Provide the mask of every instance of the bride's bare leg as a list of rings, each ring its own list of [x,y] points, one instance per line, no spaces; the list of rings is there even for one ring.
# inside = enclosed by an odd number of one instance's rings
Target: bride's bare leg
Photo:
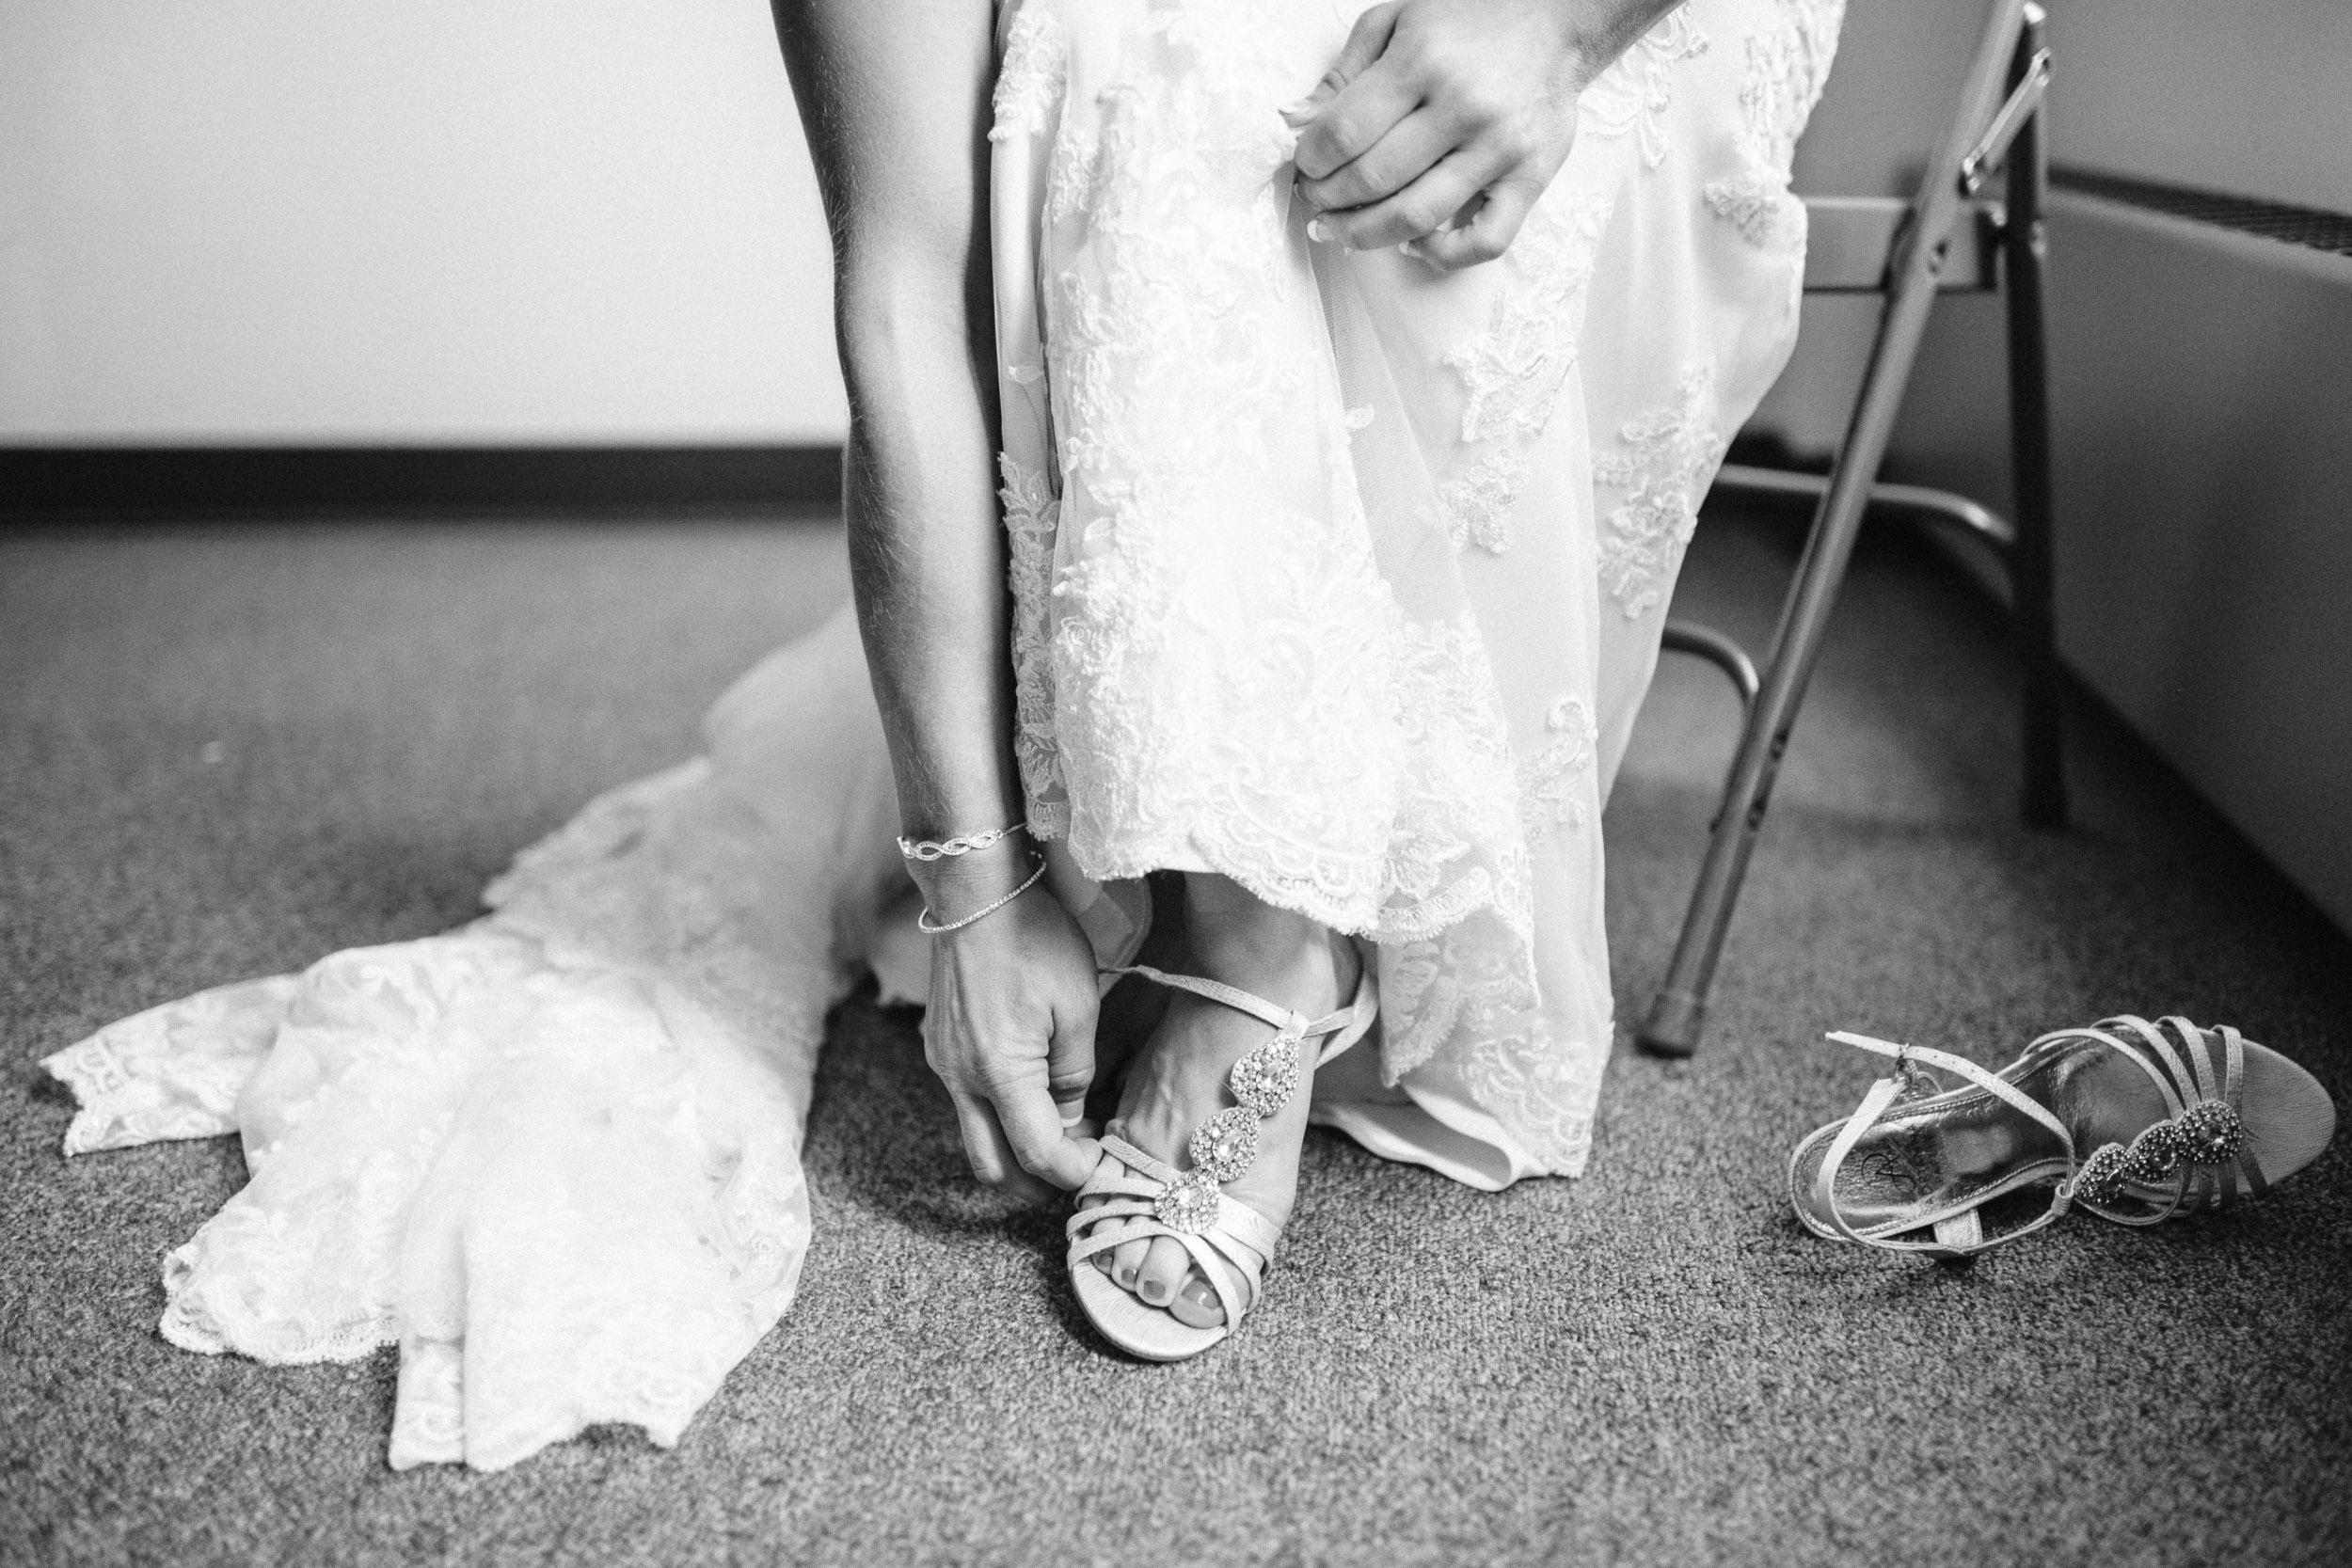
[[[1266,904],[1221,875],[1188,874],[1185,882],[1190,972],[1240,988],[1312,1017],[1335,1011],[1355,991],[1359,961],[1351,944],[1305,916]],[[1134,1059],[1111,1129],[1148,1153],[1181,1167],[1192,1131],[1232,1102],[1225,1080],[1232,1065],[1268,1037],[1268,1026],[1233,1009],[1181,992],[1171,994],[1166,1017]],[[1163,1238],[1128,1243],[1097,1258],[1119,1283],[1194,1326],[1212,1326],[1224,1317],[1214,1290],[1194,1273],[1190,1257],[1178,1243]],[[1293,1208],[1311,1089],[1311,1075],[1302,1074],[1300,1087],[1281,1112],[1262,1124],[1259,1158],[1248,1174],[1225,1191],[1280,1227]]]

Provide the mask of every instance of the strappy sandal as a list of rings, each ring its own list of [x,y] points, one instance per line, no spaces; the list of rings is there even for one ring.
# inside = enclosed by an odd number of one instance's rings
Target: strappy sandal
[[[2332,1136],[2336,1114],[2324,1087],[2301,1067],[2227,1026],[2206,1030],[2177,1015],[2156,1023],[2121,1014],[2097,1024],[2043,1035],[1997,1075],[1954,1054],[1839,1032],[1827,1037],[1897,1059],[1898,1074],[1876,1082],[1852,1117],[1820,1127],[1796,1146],[1789,1167],[1789,1197],[1799,1219],[1820,1236],[1947,1259],[1959,1259],[2042,1228],[2074,1206],[2120,1225],[2145,1226],[2259,1194],[2315,1160]],[[2048,1209],[2013,1229],[1988,1235],[1981,1213],[1994,1199],[2043,1181],[2056,1181]],[[1966,1086],[1947,1090],[1924,1069],[1931,1067],[1959,1076]]]
[[[1271,1221],[1220,1190],[1250,1170],[1257,1157],[1259,1123],[1285,1107],[1299,1084],[1304,1042],[1329,1036],[1312,1065],[1319,1068],[1362,1038],[1376,1017],[1376,980],[1366,963],[1350,1006],[1316,1021],[1223,983],[1137,965],[1118,969],[1245,1011],[1277,1032],[1235,1063],[1227,1079],[1236,1104],[1217,1112],[1192,1132],[1187,1149],[1192,1168],[1182,1173],[1113,1134],[1100,1139],[1106,1157],[1077,1195],[1078,1206],[1067,1224],[1069,1272],[1081,1306],[1106,1338],[1136,1357],[1170,1362],[1195,1356],[1229,1337],[1259,1297],[1281,1232]],[[1113,1281],[1092,1260],[1097,1254],[1129,1242],[1163,1236],[1178,1241],[1216,1292],[1225,1322],[1205,1329],[1183,1323],[1165,1308],[1150,1306]]]

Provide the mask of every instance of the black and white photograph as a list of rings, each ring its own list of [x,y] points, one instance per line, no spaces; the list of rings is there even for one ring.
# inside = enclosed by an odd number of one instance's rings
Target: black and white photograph
[[[2352,1562],[2352,1176],[2336,1108],[2352,1091],[2352,4],[2304,0],[0,0],[0,1559],[12,1568],[839,1565],[2329,1568]]]

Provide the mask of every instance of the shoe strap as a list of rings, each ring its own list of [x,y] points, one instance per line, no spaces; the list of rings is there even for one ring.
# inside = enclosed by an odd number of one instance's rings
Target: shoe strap
[[[2052,1132],[2073,1155],[2073,1136],[2063,1122],[2054,1114],[1998,1075],[1963,1057],[1932,1049],[1891,1042],[1839,1030],[1829,1034],[1827,1038],[1896,1059],[1899,1067],[1915,1060],[1954,1074],[1989,1092]],[[1900,1078],[1882,1081],[1894,1084],[1899,1091]]]
[[[1106,1157],[1127,1167],[1126,1174],[1104,1179],[1100,1165],[1078,1197],[1101,1196],[1104,1200],[1075,1209],[1067,1223],[1070,1264],[1075,1266],[1106,1248],[1133,1240],[1169,1236],[1183,1246],[1220,1298],[1229,1326],[1237,1324],[1260,1293],[1263,1271],[1279,1244],[1280,1228],[1224,1192],[1210,1168],[1183,1173],[1113,1133],[1098,1140]],[[1110,967],[1103,974],[1132,974],[1230,1006],[1276,1028],[1278,1042],[1329,1037],[1314,1062],[1318,1068],[1366,1036],[1377,1013],[1377,984],[1371,963],[1363,964],[1351,1006],[1316,1021],[1228,984],[1204,977],[1171,974],[1145,964]],[[1216,1194],[1215,1218],[1200,1228],[1178,1228],[1161,1217],[1160,1199],[1181,1182],[1197,1182]],[[1239,1294],[1228,1282],[1229,1272],[1247,1284],[1247,1295]],[[1266,1114],[1236,1087],[1237,1098],[1259,1117]]]
[[[2190,1076],[2160,1035],[2143,1021],[2125,1014],[2090,1026],[2063,1029],[2042,1036],[2029,1043],[2024,1054],[2028,1061],[2048,1056],[2075,1042],[2089,1040],[2105,1046],[2144,1073],[2157,1088],[2165,1103],[2168,1117],[2177,1117],[2185,1106],[2177,1084],[2188,1082]],[[2118,1031],[2128,1031],[2152,1044],[2157,1059],[2152,1059],[2148,1048],[2135,1045]]]
[[[1165,1237],[1179,1243],[1216,1294],[1230,1326],[1237,1325],[1262,1291],[1266,1259],[1239,1239],[1217,1229],[1192,1235],[1168,1227],[1155,1218],[1149,1199],[1114,1198],[1074,1214],[1069,1227],[1068,1263],[1075,1268],[1097,1255],[1134,1241],[1148,1241]],[[1239,1278],[1240,1289],[1229,1282],[1229,1275]],[[1082,1227],[1098,1227],[1091,1233],[1082,1233]]]
[[[2168,1121],[2176,1122],[2201,1105],[2220,1103],[2236,1118],[2242,1109],[2246,1043],[2240,1031],[2225,1023],[2208,1031],[2181,1015],[2167,1015],[2156,1023],[2128,1013],[2103,1020],[2094,1030],[2063,1031],[2060,1035],[2098,1037],[2149,1074],[2164,1096]],[[2147,1206],[2137,1213],[2113,1207],[2113,1196],[2100,1202],[2077,1199],[2102,1217],[2122,1225],[2154,1225],[2185,1208],[2219,1207],[2237,1197],[2257,1196],[2268,1186],[2250,1148],[2244,1147],[2225,1164],[2204,1164],[2180,1161],[2162,1201],[2133,1199]],[[2090,1158],[2131,1158],[2158,1130],[2153,1125],[2127,1149],[2120,1144],[2102,1147]],[[2220,1043],[2220,1065],[2214,1062],[2214,1040]]]
[[[1155,1213],[1157,1197],[1180,1177],[1170,1166],[1113,1134],[1099,1140],[1106,1154],[1127,1167],[1125,1175],[1104,1176],[1103,1165],[1077,1196],[1081,1198],[1105,1195],[1102,1202],[1076,1208],[1066,1222],[1069,1263],[1076,1265],[1107,1249],[1131,1241],[1168,1237],[1181,1244],[1218,1296],[1229,1328],[1237,1325],[1262,1291],[1263,1274],[1279,1245],[1280,1230],[1260,1213],[1219,1191],[1216,1222],[1198,1234],[1178,1229],[1161,1221]],[[1229,1273],[1243,1281],[1247,1294],[1238,1292],[1229,1281]]]
[[[2060,1182],[2048,1210],[2030,1223],[1994,1238],[1984,1238],[1980,1223],[1958,1223],[1959,1215],[1935,1224],[1933,1241],[1910,1241],[1861,1233],[1849,1223],[1836,1198],[1836,1179],[1848,1156],[1896,1102],[1905,1085],[1901,1076],[1878,1079],[1836,1136],[1815,1178],[1815,1206],[1846,1239],[1885,1250],[1920,1253],[1955,1261],[2026,1235],[2054,1222],[2071,1205],[2071,1185]],[[1899,1065],[1919,1061],[1957,1075],[1994,1095],[2054,1132],[2064,1146],[2071,1169],[2074,1163],[2072,1134],[2058,1117],[2006,1081],[1965,1058],[1931,1049],[1898,1044],[1845,1032],[1833,1032],[1828,1038],[1895,1058]]]
[[[1251,1016],[1277,1029],[1303,1039],[1340,1035],[1317,1058],[1319,1067],[1361,1037],[1376,1010],[1377,991],[1369,964],[1362,968],[1355,995],[1348,1006],[1316,1021],[1238,988],[1206,977],[1168,973],[1149,965],[1136,964],[1104,969],[1104,974],[1138,975],[1159,984],[1199,995]]]
[[[1222,1228],[1270,1259],[1279,1246],[1281,1231],[1261,1214],[1220,1190],[1216,1228]],[[1104,1151],[1155,1185],[1155,1190],[1171,1185],[1181,1179],[1181,1173],[1115,1134],[1105,1134],[1098,1140]],[[1170,1229],[1169,1234],[1183,1234]]]

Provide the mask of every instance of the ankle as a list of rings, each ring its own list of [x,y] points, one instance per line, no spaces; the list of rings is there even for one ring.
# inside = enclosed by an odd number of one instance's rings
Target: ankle
[[[1204,974],[1291,1006],[1319,1006],[1333,989],[1350,977],[1342,974],[1344,945],[1330,929],[1306,916],[1264,903],[1224,878],[1190,878],[1188,937],[1192,961]]]

